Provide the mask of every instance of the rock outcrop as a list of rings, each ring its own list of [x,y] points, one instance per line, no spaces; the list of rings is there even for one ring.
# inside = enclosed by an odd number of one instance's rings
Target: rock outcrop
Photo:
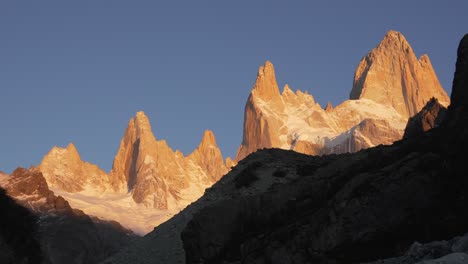
[[[356,70],[354,85],[350,95],[351,99],[335,107],[328,103],[325,109],[315,102],[313,96],[298,90],[295,94],[287,84],[280,95],[273,66],[268,60],[259,70],[256,80],[245,107],[243,139],[236,156],[236,163],[254,151],[265,148],[276,148],[289,149],[312,155],[334,153],[352,152],[382,144],[389,144],[402,138],[407,119],[417,113],[432,97],[436,97],[444,105],[448,105],[449,99],[439,82],[426,55],[417,60],[411,48],[403,36],[399,32],[389,31],[380,44],[363,59]]]
[[[408,138],[418,136],[427,131],[437,126],[441,123],[445,116],[447,109],[439,103],[437,99],[432,98],[421,111],[409,119],[405,131],[403,138]]]

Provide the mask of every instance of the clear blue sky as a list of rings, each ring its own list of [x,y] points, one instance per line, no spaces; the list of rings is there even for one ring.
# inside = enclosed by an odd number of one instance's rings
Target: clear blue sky
[[[323,106],[329,100],[335,105],[348,97],[355,68],[362,57],[376,45],[388,30],[394,29],[404,33],[418,56],[428,52],[443,87],[450,92],[458,41],[468,30],[468,1],[192,1],[47,1],[0,1],[0,170],[11,172],[15,167],[37,165],[53,145],[65,146],[70,142],[75,143],[83,159],[97,164],[108,172],[130,117],[140,110],[146,111],[157,139],[166,139],[171,147],[188,154],[197,146],[205,129],[212,129],[224,156],[233,156],[241,141],[244,105],[254,81],[258,66],[270,59],[275,66],[280,88],[287,82],[294,89],[308,90]]]

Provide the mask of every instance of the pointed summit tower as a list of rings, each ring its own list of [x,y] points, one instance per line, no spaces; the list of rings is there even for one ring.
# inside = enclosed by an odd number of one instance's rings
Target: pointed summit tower
[[[187,158],[191,159],[203,169],[206,173],[208,177],[211,182],[215,182],[219,180],[221,176],[222,176],[228,172],[226,165],[224,163],[223,157],[217,145],[216,140],[214,134],[211,130],[205,130],[202,140],[196,150],[190,154]]]
[[[124,136],[121,141],[120,146],[114,160],[112,168],[110,180],[112,185],[115,190],[125,192],[132,188],[136,181],[138,170],[147,155],[150,157],[155,156],[156,140],[152,132],[151,126],[148,118],[143,111],[136,112],[136,116],[131,118],[126,129]]]
[[[413,116],[433,97],[437,98],[442,105],[447,106],[450,101],[446,93],[440,84],[428,56],[424,55],[418,59],[404,36],[400,33],[396,31],[389,31],[385,36],[378,46],[374,49],[362,59],[355,73],[352,91],[350,94],[350,99],[369,99],[381,104],[391,106],[399,113],[406,118]]]

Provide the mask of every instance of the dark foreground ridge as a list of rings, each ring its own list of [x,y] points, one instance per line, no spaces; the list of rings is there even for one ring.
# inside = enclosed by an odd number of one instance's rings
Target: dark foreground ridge
[[[438,127],[420,135],[397,142],[390,146],[381,146],[351,154],[310,157],[287,151],[274,149],[259,151],[250,155],[205,194],[218,193],[230,183],[240,183],[229,199],[219,199],[198,210],[181,234],[186,256],[186,263],[359,263],[403,255],[416,240],[422,243],[438,240],[447,240],[468,232],[468,168],[466,162],[468,158],[468,57],[468,34],[460,42],[450,105],[445,118]],[[467,248],[460,247],[456,256],[462,264],[468,261]],[[414,263],[428,256],[416,254],[413,258],[390,263]],[[437,258],[457,250],[431,251],[430,258]],[[267,188],[263,187],[267,178],[275,182]]]

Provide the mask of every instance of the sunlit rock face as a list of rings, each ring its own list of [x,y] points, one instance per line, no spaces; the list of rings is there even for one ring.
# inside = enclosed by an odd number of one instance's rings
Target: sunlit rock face
[[[139,112],[130,119],[113,162],[112,170],[107,174],[97,166],[82,160],[75,146],[71,143],[65,148],[53,147],[43,159],[37,170],[45,180],[50,189],[70,202],[71,207],[83,210],[86,214],[104,219],[117,221],[127,228],[131,229],[139,234],[145,234],[161,223],[165,221],[200,197],[206,189],[221,178],[236,163],[229,158],[224,159],[218,146],[213,132],[206,130],[198,147],[189,155],[184,155],[181,151],[171,149],[165,140],[157,140],[153,133],[149,119],[144,112]]]
[[[395,31],[389,31],[379,45],[363,58],[356,71],[350,99],[334,107],[329,102],[324,110],[314,99],[312,95],[299,91],[293,92],[287,84],[280,93],[276,80],[273,64],[268,61],[259,69],[255,83],[245,106],[243,140],[238,150],[235,161],[240,161],[249,154],[259,149],[272,147],[286,149],[291,149],[302,153],[315,155],[322,154],[352,152],[382,144],[390,144],[402,138],[407,120],[421,109],[433,97],[437,98],[442,105],[448,105],[450,100],[438,81],[427,54],[417,59],[412,49],[402,34]]]
[[[42,160],[39,168],[50,187],[55,188],[59,188],[69,192],[78,192],[83,190],[88,186],[103,191],[107,189],[108,183],[108,178],[106,173],[97,166],[88,162],[83,162],[75,146],[71,143],[65,148],[53,147],[49,152]]]
[[[49,213],[56,213],[58,212],[68,214],[82,214],[78,211],[73,211],[68,202],[63,197],[55,195],[49,188],[45,178],[38,168],[24,169],[26,168],[18,168],[10,175],[2,175],[0,178],[0,187],[5,189],[8,195],[13,198],[22,205],[36,212]]]
[[[430,98],[434,97],[438,99],[440,103],[446,107],[450,101],[448,96],[441,86],[430,61],[428,55],[423,55],[418,59],[415,55],[411,47],[405,38],[401,33],[394,31],[389,31],[379,45],[361,60],[355,73],[353,88],[350,95],[350,99],[369,99],[381,104],[392,106],[400,114],[405,117],[411,117],[421,110]]]
[[[158,140],[154,137],[148,117],[142,112],[138,112],[135,117],[130,120],[116,156],[109,176],[112,187],[117,191],[124,192],[131,192],[134,200],[147,206],[160,209],[169,209],[185,205],[203,194],[204,190],[215,182],[227,172],[222,155],[217,145],[212,131],[206,131],[200,144],[194,152],[186,157],[181,152],[172,150],[164,140]]]

